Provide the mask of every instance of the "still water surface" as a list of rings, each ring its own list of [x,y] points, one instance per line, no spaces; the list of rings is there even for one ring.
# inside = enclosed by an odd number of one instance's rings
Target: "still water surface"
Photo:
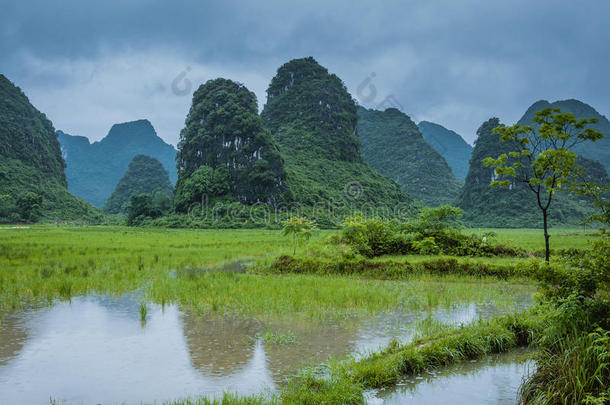
[[[228,390],[245,394],[276,390],[286,376],[304,366],[319,364],[332,356],[339,357],[349,354],[366,353],[385,345],[394,338],[403,342],[413,337],[415,321],[428,317],[450,323],[466,323],[498,313],[493,305],[472,303],[426,313],[397,313],[384,314],[361,320],[352,325],[334,324],[288,324],[264,325],[253,319],[216,319],[184,312],[174,305],[163,307],[149,304],[146,324],[140,321],[139,301],[130,296],[116,298],[101,296],[76,297],[45,309],[12,313],[5,316],[0,327],[0,404],[48,404],[50,397],[66,403],[105,404],[152,402],[201,395],[217,396]],[[294,344],[279,345],[262,342],[257,336],[269,328],[275,331],[290,330],[297,340]],[[531,304],[531,297],[517,297],[515,306],[521,308]],[[384,394],[391,403],[402,403],[400,395],[398,391],[392,394]],[[479,385],[473,376],[469,384]]]
[[[527,360],[528,352],[522,349],[508,353],[490,356],[480,360],[461,363],[434,373],[429,373],[402,381],[399,385],[391,389],[371,394],[375,396],[369,400],[369,404],[417,404],[424,405],[447,404],[466,404],[513,405],[517,403],[517,394],[524,377],[535,370],[532,360]]]

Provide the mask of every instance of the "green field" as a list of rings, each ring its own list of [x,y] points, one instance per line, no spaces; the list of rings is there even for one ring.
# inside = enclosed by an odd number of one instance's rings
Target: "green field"
[[[137,290],[149,301],[166,304],[177,303],[204,313],[230,314],[244,316],[270,317],[343,318],[356,314],[390,310],[400,305],[413,309],[422,309],[433,304],[448,305],[454,303],[494,299],[500,303],[503,297],[510,297],[516,289],[531,292],[533,288],[518,282],[507,288],[506,282],[470,277],[453,277],[442,280],[424,275],[401,281],[383,281],[344,276],[324,277],[309,275],[278,276],[235,273],[231,271],[209,271],[270,260],[278,255],[292,253],[291,241],[274,230],[187,230],[114,227],[66,227],[39,226],[28,229],[0,229],[0,308],[4,311],[30,306],[51,304],[54,300],[95,293],[121,294]],[[323,231],[316,234],[310,244],[322,246],[322,240],[332,232]],[[478,260],[506,260],[510,259],[478,258]]]
[[[212,309],[224,312],[286,314],[310,311],[313,305],[315,313],[364,309],[368,311],[386,309],[423,290],[407,288],[399,282],[387,283],[343,277],[321,280],[314,277],[279,277],[206,271],[237,263],[247,264],[269,261],[280,254],[292,254],[292,243],[275,230],[200,230],[112,227],[71,227],[35,226],[28,229],[0,229],[0,308],[4,311],[34,304],[49,303],[54,299],[94,293],[120,294],[140,289],[152,300],[158,302],[181,302],[204,312]],[[537,250],[543,246],[541,230],[494,230],[498,239],[526,249]],[[552,231],[552,249],[583,248],[597,235],[593,232],[557,229]],[[464,261],[506,264],[515,263],[524,259],[505,257],[459,258]],[[318,231],[310,243],[313,252],[325,250],[324,239],[335,231]],[[416,262],[433,258],[429,256],[388,256],[375,259],[379,261],[398,259]],[[471,299],[478,289],[469,289],[464,299]],[[304,248],[299,246],[298,255],[304,255]],[[317,298],[306,292],[316,290]],[[471,283],[475,281],[465,279],[459,283]],[[237,301],[233,292],[241,298]],[[454,294],[447,290],[447,296]]]

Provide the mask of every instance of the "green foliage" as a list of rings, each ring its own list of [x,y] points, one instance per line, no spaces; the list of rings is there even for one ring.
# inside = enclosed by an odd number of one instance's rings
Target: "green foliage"
[[[436,208],[423,208],[416,220],[402,223],[392,220],[386,220],[378,217],[366,218],[359,216],[350,217],[344,223],[339,241],[348,245],[361,255],[368,257],[374,257],[386,254],[406,254],[410,253],[423,254],[446,254],[462,256],[507,255],[519,256],[525,254],[521,250],[504,245],[492,243],[487,238],[473,234],[464,234],[459,225],[458,220],[462,212],[459,208],[446,205]]]
[[[545,266],[535,273],[541,284],[541,298],[546,314],[546,328],[538,340],[541,350],[536,359],[536,371],[521,389],[522,403],[605,403],[608,398],[607,388],[610,384],[610,302],[608,294],[610,290],[610,238],[605,235],[592,245],[590,252],[570,257],[563,263]]]
[[[358,215],[345,219],[339,241],[350,246],[358,253],[367,257],[373,257],[388,254],[406,254],[414,251],[411,241],[403,236],[401,232],[401,227],[399,223],[393,220],[385,220],[379,217],[375,217],[366,219]]]
[[[98,142],[90,143],[88,138],[81,136],[72,136],[61,131],[57,132],[66,164],[66,174],[69,190],[74,194],[82,198],[97,207],[102,207],[106,202],[127,170],[130,163],[136,155],[144,155],[157,159],[169,174],[170,181],[174,184],[177,179],[175,160],[177,151],[173,146],[166,143],[158,136],[151,123],[146,119],[112,125],[108,135]]]
[[[457,179],[463,182],[465,179],[469,168],[468,164],[474,148],[466,142],[463,137],[453,131],[447,129],[440,125],[430,122],[422,121],[418,123],[418,128],[425,141],[443,156]]]
[[[19,217],[15,203],[12,196],[9,194],[0,195],[0,221],[6,221],[8,222],[17,221]]]
[[[201,203],[201,194],[209,194],[210,198],[229,194],[242,203],[251,204],[262,202],[273,204],[277,203],[283,190],[284,172],[283,163],[269,132],[263,128],[261,119],[257,113],[256,96],[241,84],[225,79],[215,79],[201,85],[193,96],[193,102],[186,120],[186,126],[180,133],[179,151],[177,159],[179,176],[176,188],[175,206],[179,212],[186,212],[192,203]],[[188,180],[194,174],[197,179]],[[228,182],[229,190],[225,190]]]
[[[130,197],[129,202],[126,208],[127,218],[127,225],[136,225],[143,222],[144,220],[157,218],[163,215],[162,207],[155,204],[161,200],[153,200],[153,197],[149,194],[132,194]]]
[[[605,225],[610,225],[610,181],[605,170],[600,163],[581,158],[578,163],[575,176],[568,181],[566,188],[569,192],[592,202],[596,210],[587,220],[587,222],[599,222]]]
[[[577,174],[577,155],[572,149],[579,144],[585,141],[596,141],[603,138],[603,134],[587,126],[597,122],[596,118],[586,119],[576,119],[572,113],[563,113],[557,108],[548,108],[537,112],[532,121],[538,126],[536,131],[531,127],[518,124],[511,127],[498,126],[493,131],[500,135],[500,141],[512,144],[515,149],[508,154],[504,153],[497,158],[484,158],[484,164],[495,168],[496,175],[505,178],[513,178],[517,181],[527,184],[530,189],[538,195],[546,194],[550,197],[559,189]],[[508,186],[511,182],[507,179],[493,181],[492,185]],[[539,203],[541,209],[550,205],[550,199],[545,197]]]
[[[420,373],[466,360],[479,358],[488,354],[504,352],[516,347],[528,345],[532,342],[532,338],[538,335],[542,325],[536,316],[525,316],[521,318],[512,315],[508,315],[487,321],[481,322],[459,328],[434,336],[416,340],[404,346],[396,345],[391,345],[383,351],[348,365],[351,379],[365,388],[381,388],[393,385],[405,376],[416,375]]]
[[[490,277],[501,279],[522,278],[531,278],[539,268],[536,262],[527,262],[515,264],[503,264],[485,263],[466,260],[459,260],[454,257],[442,257],[427,259],[421,261],[399,260],[389,260],[380,261],[358,258],[334,258],[328,259],[316,258],[300,258],[282,255],[278,257],[267,266],[257,268],[256,271],[265,274],[300,274],[331,275],[354,275],[374,279],[393,280],[408,279],[415,276],[429,274],[441,276]]]
[[[570,99],[550,103],[545,100],[540,100],[529,107],[518,123],[523,126],[530,126],[537,128],[538,124],[531,122],[537,112],[547,108],[557,108],[566,113],[570,113],[577,117],[589,117],[598,120],[595,123],[591,122],[585,127],[597,130],[606,136],[594,143],[583,143],[575,146],[573,149],[577,154],[592,160],[599,161],[604,165],[607,171],[610,171],[610,121],[591,106],[578,100]]]
[[[294,59],[280,67],[267,89],[267,103],[262,114],[265,126],[271,130],[280,144],[294,151],[306,151],[321,158],[354,162],[361,162],[358,136],[354,130],[357,120],[356,106],[341,79],[317,63],[312,57],[298,59]],[[298,132],[294,133],[282,127],[289,125]]]
[[[226,392],[219,398],[213,398],[201,397],[164,401],[159,404],[162,405],[279,405],[279,401],[273,396],[267,396],[263,394],[259,394],[244,396]],[[157,405],[159,402],[155,402],[149,405]]]
[[[284,404],[299,404],[316,405],[320,404],[353,405],[365,405],[362,387],[351,379],[345,377],[345,375],[334,373],[328,378],[322,375],[316,375],[315,370],[306,370],[290,380],[288,384],[282,391],[280,395],[281,402]]]
[[[537,129],[519,124],[510,127],[498,126],[492,130],[499,135],[502,142],[511,144],[513,150],[496,158],[488,157],[483,160],[483,164],[495,168],[495,174],[499,179],[492,179],[491,186],[510,187],[515,181],[525,185],[525,189],[533,193],[536,197],[537,206],[541,210],[546,244],[546,258],[548,262],[550,252],[548,232],[548,215],[555,193],[583,170],[577,166],[578,157],[572,148],[586,141],[596,141],[603,138],[603,134],[587,126],[598,121],[594,118],[576,118],[570,113],[561,113],[560,108],[547,108],[535,113],[533,123],[537,125]]]
[[[173,190],[167,172],[158,160],[144,155],[136,155],[129,165],[128,169],[109,198],[104,207],[105,211],[111,213],[119,213],[124,212],[131,196],[135,194],[148,194],[159,193],[158,198],[162,198],[160,194],[172,195]],[[163,212],[168,212],[171,206],[163,210]]]
[[[292,217],[282,222],[282,235],[287,236],[291,236],[293,240],[294,245],[293,254],[296,254],[296,248],[298,243],[301,242],[308,243],[312,235],[312,232],[317,229],[315,221],[307,219],[306,217]]]
[[[484,159],[491,156],[495,157],[506,155],[508,164],[516,160],[510,155],[518,152],[520,156],[523,148],[510,142],[502,142],[500,134],[494,132],[495,127],[502,126],[497,118],[492,118],[484,123],[477,131],[478,137],[476,141],[470,164],[470,168],[463,188],[458,199],[457,205],[464,210],[464,221],[472,226],[515,227],[541,227],[543,223],[536,201],[536,196],[532,194],[527,184],[516,181],[503,175],[498,176],[493,168],[483,164]],[[554,225],[565,224],[577,225],[583,222],[593,211],[589,204],[583,204],[581,200],[570,198],[567,192],[559,190],[556,194],[554,203],[549,209],[549,224]],[[508,187],[488,187],[492,181],[504,181],[503,186],[507,184],[505,180],[509,180]]]
[[[180,192],[176,194],[174,199],[177,211],[182,212],[189,212],[189,205],[196,204],[201,204],[209,201],[213,202],[220,201],[232,201],[232,196],[228,195],[231,189],[231,185],[228,170],[226,166],[220,166],[215,169],[209,166],[201,166],[181,182]],[[206,201],[209,197],[211,199]]]
[[[357,110],[359,116],[357,129],[362,143],[362,154],[368,163],[382,174],[396,181],[406,193],[428,205],[438,205],[450,203],[454,200],[458,193],[460,185],[444,158],[429,145],[423,138],[414,122],[405,114],[394,108],[389,108],[384,111],[370,110],[361,107]]]
[[[0,74],[0,155],[2,159],[14,159],[54,180],[61,185],[66,186],[64,171],[65,164],[62,158],[59,144],[51,122],[31,104],[23,92],[7,79],[4,75]]]
[[[17,207],[23,219],[30,222],[36,222],[40,217],[42,213],[42,206],[43,198],[41,195],[31,192],[27,192],[18,199],[17,203]]]

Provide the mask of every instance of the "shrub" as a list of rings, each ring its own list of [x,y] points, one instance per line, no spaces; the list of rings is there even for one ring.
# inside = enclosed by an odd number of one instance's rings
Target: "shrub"
[[[526,403],[581,403],[598,404],[607,403],[610,398],[610,324],[610,299],[608,295],[610,284],[610,239],[606,233],[593,244],[589,252],[579,255],[567,255],[563,263],[541,266],[534,274],[541,284],[541,292],[542,304],[546,307],[546,320],[547,326],[538,341],[541,348],[536,360],[537,370],[521,388],[521,402]]]
[[[461,214],[461,209],[449,206],[442,206],[438,208],[424,208],[416,220],[410,222],[402,223],[377,217],[366,219],[359,215],[347,218],[337,242],[346,244],[359,254],[370,258],[386,254],[444,254],[460,256],[489,256],[496,255],[525,256],[526,252],[521,249],[513,248],[505,244],[496,244],[489,240],[494,235],[488,234],[482,237],[474,234],[465,234],[459,226],[458,218]]]
[[[21,216],[25,221],[29,221],[33,222],[37,221],[40,217],[42,213],[42,203],[43,199],[42,195],[32,192],[27,192],[18,199],[17,203],[17,207]]]

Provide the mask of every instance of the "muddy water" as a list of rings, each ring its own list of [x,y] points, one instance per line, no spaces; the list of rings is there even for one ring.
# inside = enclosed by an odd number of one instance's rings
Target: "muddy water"
[[[534,363],[527,359],[529,353],[521,349],[504,354],[489,356],[481,360],[462,363],[445,369],[439,372],[429,373],[405,380],[392,389],[379,392],[368,392],[369,404],[418,404],[423,405],[442,404],[513,405],[518,403],[517,398],[519,388],[524,378],[530,373],[534,371]]]
[[[339,357],[349,354],[365,353],[384,345],[394,338],[404,342],[413,336],[416,321],[428,317],[445,322],[466,323],[498,313],[492,305],[467,304],[425,313],[393,313],[376,316],[347,325],[281,324],[265,325],[255,320],[207,318],[180,311],[176,306],[148,306],[147,322],[141,323],[138,301],[129,296],[118,298],[92,296],[74,298],[71,303],[60,303],[50,308],[9,314],[5,316],[0,327],[0,404],[32,404],[49,403],[49,397],[68,403],[98,403],[103,404],[151,402],[200,395],[216,396],[227,390],[245,394],[275,390],[288,375],[303,366],[318,364],[332,356]],[[269,330],[295,336],[295,342],[290,344],[263,343],[259,336]],[[521,307],[531,301],[521,298],[514,305]]]

